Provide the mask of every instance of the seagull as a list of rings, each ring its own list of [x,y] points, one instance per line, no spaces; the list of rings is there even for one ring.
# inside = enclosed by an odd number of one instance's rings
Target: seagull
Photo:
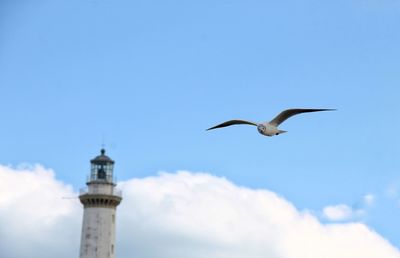
[[[333,111],[337,109],[287,109],[278,114],[275,118],[268,122],[268,121],[261,123],[257,123],[249,121],[243,120],[230,120],[215,126],[207,129],[209,130],[240,124],[246,124],[256,126],[259,133],[265,136],[273,136],[288,132],[283,130],[278,129],[278,126],[286,120],[291,117],[303,113],[315,112],[326,111]]]

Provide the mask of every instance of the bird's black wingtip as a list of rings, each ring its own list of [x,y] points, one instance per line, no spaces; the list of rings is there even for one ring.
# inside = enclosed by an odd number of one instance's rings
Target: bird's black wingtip
[[[335,108],[323,108],[319,109],[313,109],[316,111],[337,111],[337,109]]]

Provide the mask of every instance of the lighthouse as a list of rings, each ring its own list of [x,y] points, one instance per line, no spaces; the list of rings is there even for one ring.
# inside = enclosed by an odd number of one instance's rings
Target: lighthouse
[[[80,252],[80,258],[115,258],[115,232],[116,208],[120,203],[122,199],[121,192],[115,188],[115,183],[113,174],[114,162],[112,159],[105,155],[105,150],[101,149],[100,155],[91,160],[91,170],[87,182],[87,187],[81,190],[79,198],[84,207],[81,241]]]

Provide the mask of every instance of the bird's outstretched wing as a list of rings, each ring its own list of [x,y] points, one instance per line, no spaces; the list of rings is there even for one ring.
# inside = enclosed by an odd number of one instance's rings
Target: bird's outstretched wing
[[[283,111],[272,120],[269,123],[272,125],[277,126],[289,118],[295,115],[303,113],[315,112],[324,111],[332,111],[337,109],[288,109]]]
[[[242,120],[230,120],[215,126],[207,129],[207,130],[211,130],[213,129],[225,127],[233,125],[241,124],[245,124],[257,126],[258,124],[253,122]]]

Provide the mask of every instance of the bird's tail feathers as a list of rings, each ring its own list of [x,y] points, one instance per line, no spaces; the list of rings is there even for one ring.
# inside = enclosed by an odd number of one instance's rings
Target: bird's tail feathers
[[[285,133],[288,131],[280,130],[279,131],[278,133],[280,134]]]

